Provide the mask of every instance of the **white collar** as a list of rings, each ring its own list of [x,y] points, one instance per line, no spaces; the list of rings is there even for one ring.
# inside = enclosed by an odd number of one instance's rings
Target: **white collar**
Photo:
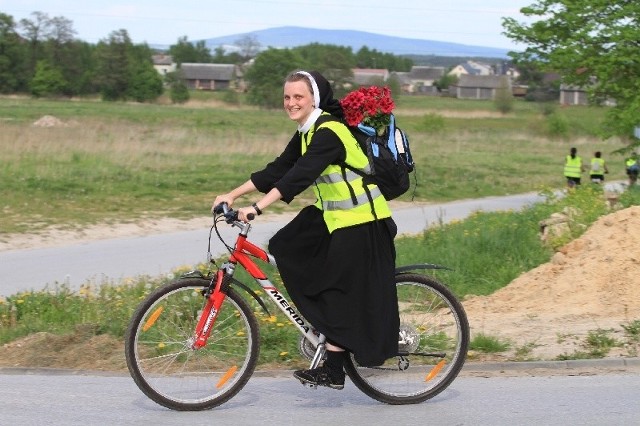
[[[301,126],[298,126],[298,131],[302,133],[302,134],[307,133],[318,118],[323,112],[320,108],[316,108],[309,116],[305,123]]]

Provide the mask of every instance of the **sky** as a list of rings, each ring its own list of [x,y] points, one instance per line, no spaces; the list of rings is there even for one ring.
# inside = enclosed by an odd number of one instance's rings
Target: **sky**
[[[96,43],[107,38],[112,31],[126,29],[134,44],[145,42],[150,45],[174,45],[181,36],[193,41],[285,26],[307,27],[321,29],[348,29],[407,38],[449,42],[478,46],[514,49],[519,47],[502,34],[501,18],[507,16],[526,23],[526,18],[519,13],[520,8],[531,5],[535,0],[450,0],[446,2],[434,2],[422,0],[395,1],[385,0],[335,0],[317,1],[295,0],[227,0],[221,1],[193,0],[140,0],[134,1],[106,0],[0,0],[0,12],[12,16],[17,23],[24,18],[30,19],[33,12],[45,12],[50,18],[63,17],[72,21],[77,38],[90,43]]]

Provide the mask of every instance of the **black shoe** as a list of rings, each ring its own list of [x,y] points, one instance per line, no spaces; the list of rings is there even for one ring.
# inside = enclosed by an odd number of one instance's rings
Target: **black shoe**
[[[301,381],[304,384],[308,384],[314,386],[325,386],[334,389],[340,390],[344,388],[345,374],[343,371],[337,372],[332,371],[331,369],[325,366],[322,366],[314,369],[302,370],[298,370],[293,373],[294,377]]]

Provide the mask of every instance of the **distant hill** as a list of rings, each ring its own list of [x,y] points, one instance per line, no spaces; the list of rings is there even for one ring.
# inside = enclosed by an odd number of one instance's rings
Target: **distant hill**
[[[204,40],[207,47],[213,50],[218,47],[222,46],[228,51],[232,50],[235,42],[246,36],[254,36],[264,49],[269,47],[282,48],[291,48],[316,43],[351,47],[354,53],[364,46],[385,53],[390,53],[396,55],[422,55],[472,57],[507,58],[508,49],[468,45],[437,41],[405,38],[389,36],[354,30],[329,30],[287,26],[208,39]]]

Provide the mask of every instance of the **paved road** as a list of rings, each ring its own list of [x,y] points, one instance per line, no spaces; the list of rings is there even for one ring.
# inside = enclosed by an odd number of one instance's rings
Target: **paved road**
[[[622,371],[612,374],[584,375],[498,376],[487,371],[485,377],[460,376],[441,394],[422,404],[403,406],[392,406],[378,403],[360,392],[348,380],[342,392],[323,388],[315,390],[304,388],[287,373],[269,377],[253,377],[244,389],[230,401],[213,410],[201,412],[176,412],[165,409],[146,398],[128,376],[82,375],[68,371],[61,374],[0,372],[0,425],[133,425],[150,424],[173,425],[327,425],[335,424],[404,425],[428,424],[435,425],[640,425],[640,375],[636,366],[635,372]],[[623,362],[619,359],[614,361],[620,366]]]
[[[47,285],[50,289],[61,282],[75,289],[90,280],[95,283],[116,282],[124,278],[141,275],[155,276],[169,273],[177,267],[196,264],[205,261],[209,228],[154,235],[143,237],[110,239],[58,247],[0,252],[0,296],[6,296],[28,290],[42,290]],[[399,232],[405,234],[418,234],[431,224],[464,218],[474,211],[494,211],[512,209],[516,210],[541,200],[537,193],[529,193],[509,196],[457,201],[443,204],[416,205],[394,209],[394,217],[399,227]],[[262,245],[285,223],[278,216],[266,216],[255,222],[250,239]],[[232,242],[236,231],[225,225],[223,234]],[[214,238],[214,254],[222,254],[225,248]]]

